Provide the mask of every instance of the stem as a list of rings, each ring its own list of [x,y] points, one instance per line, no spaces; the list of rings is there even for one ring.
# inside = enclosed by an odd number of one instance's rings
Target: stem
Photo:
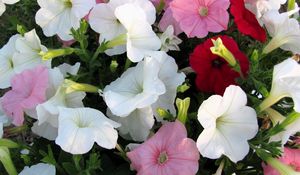
[[[9,175],[16,175],[18,174],[14,165],[11,159],[9,151],[7,147],[0,147],[0,160],[2,163],[4,167]]]

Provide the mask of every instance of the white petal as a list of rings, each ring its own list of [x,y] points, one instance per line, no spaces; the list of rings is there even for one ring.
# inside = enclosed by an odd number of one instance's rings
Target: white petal
[[[54,175],[56,174],[56,170],[54,165],[47,164],[43,163],[39,163],[39,164],[34,165],[30,167],[30,168],[26,166],[19,174],[20,175]]]
[[[40,125],[39,126],[38,122],[35,122],[32,127],[31,129],[33,133],[34,133],[40,136],[49,140],[54,141],[56,138],[58,134],[58,129],[55,127],[54,127],[50,124],[46,122]]]
[[[72,65],[65,63],[62,64],[58,66],[58,67],[60,71],[63,75],[65,77],[68,75],[66,74],[77,75],[78,72],[80,67],[80,63],[78,61],[76,64]]]
[[[228,114],[229,114],[236,111],[242,107],[246,105],[247,101],[247,97],[245,92],[238,86],[230,85],[231,86],[227,87],[224,93],[223,98],[223,103],[222,105],[227,109],[225,113]]]
[[[2,0],[3,3],[8,4],[14,4],[20,1],[21,0]]]
[[[153,126],[155,121],[153,116],[153,112],[151,108],[147,107],[142,109],[137,109],[130,114],[129,116],[125,117],[120,117],[114,116],[108,109],[107,115],[113,120],[119,123],[121,123],[121,127],[118,128],[120,135],[126,139],[131,140],[131,139],[135,141],[145,141],[148,137],[150,133],[150,131]]]
[[[72,11],[75,16],[80,19],[81,18],[82,18],[87,15],[88,15],[89,11],[96,5],[96,1],[94,0],[73,0],[71,1],[72,3]]]
[[[4,3],[2,2],[0,2],[0,16],[6,11],[6,7]]]

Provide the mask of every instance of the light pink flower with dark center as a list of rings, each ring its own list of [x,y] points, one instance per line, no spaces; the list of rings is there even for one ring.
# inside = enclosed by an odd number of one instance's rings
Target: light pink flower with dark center
[[[30,70],[26,70],[21,73],[14,76],[11,81],[12,88],[10,91],[6,92],[1,101],[3,109],[7,116],[13,119],[12,123],[18,126],[22,125],[24,120],[24,109],[33,109],[39,104],[45,101],[46,97],[46,90],[48,86],[48,69],[43,66],[39,66]]]
[[[198,167],[199,153],[197,149],[196,144],[192,139],[187,138],[187,133],[186,129],[182,123],[178,121],[167,123],[162,126],[155,135],[132,151],[127,153],[128,158],[131,160],[132,166],[137,171],[137,175],[194,175],[198,172]]]
[[[227,27],[229,20],[229,15],[227,11],[230,4],[229,0],[174,0],[170,3],[170,7],[172,11],[173,15],[175,19],[179,24],[182,30],[186,33],[188,37],[194,37],[203,38],[207,36],[208,32],[212,32],[217,33],[227,29]]]

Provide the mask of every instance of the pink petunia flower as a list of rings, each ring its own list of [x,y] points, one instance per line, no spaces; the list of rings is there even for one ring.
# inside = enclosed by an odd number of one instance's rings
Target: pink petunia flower
[[[24,109],[30,109],[34,108],[39,104],[45,101],[46,97],[46,90],[48,86],[48,69],[43,66],[39,66],[30,70],[26,70],[21,73],[14,76],[11,81],[12,89],[4,94],[1,103],[2,103],[2,107],[4,111],[7,116],[13,119],[12,123],[18,126],[22,125],[24,120]]]
[[[128,158],[131,160],[132,166],[138,172],[137,175],[183,175],[194,175],[198,172],[198,167],[199,153],[197,149],[196,144],[192,139],[187,138],[187,132],[183,124],[178,121],[167,123],[161,127],[155,135],[132,151],[127,153]]]
[[[300,172],[300,150],[298,149],[293,149],[285,147],[284,150],[282,157],[281,156],[278,160],[282,163],[291,167],[297,172]],[[269,175],[280,175],[280,174],[276,169],[269,165],[262,164],[264,170],[264,174]]]
[[[186,33],[188,37],[197,37],[202,38],[207,36],[208,32],[213,32],[217,33],[227,29],[227,27],[229,20],[229,15],[227,11],[230,4],[229,0],[174,0],[170,3],[170,7],[173,13],[173,16],[177,22],[179,22],[181,29]]]

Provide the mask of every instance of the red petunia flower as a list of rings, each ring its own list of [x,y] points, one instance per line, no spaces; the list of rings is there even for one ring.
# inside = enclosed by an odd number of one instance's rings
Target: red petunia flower
[[[190,64],[191,66],[197,74],[196,81],[196,85],[199,90],[205,92],[214,93],[222,95],[227,87],[230,85],[235,85],[235,79],[240,77],[239,73],[233,70],[227,62],[222,58],[218,56],[213,54],[210,49],[213,45],[213,44],[210,38],[203,43],[198,45],[190,56]],[[240,51],[237,44],[231,37],[225,36],[217,36],[222,39],[223,43],[226,47],[234,56],[239,63],[242,71],[243,75],[246,76],[249,69],[249,62],[247,57],[244,53]],[[212,39],[218,39],[216,37]]]
[[[261,27],[256,18],[254,14],[247,9],[245,7],[244,0],[230,0],[231,4],[230,11],[231,13],[234,17],[234,21],[236,24],[240,32],[246,35],[248,35],[257,40],[261,42],[265,42],[267,37],[266,35],[266,31]]]

